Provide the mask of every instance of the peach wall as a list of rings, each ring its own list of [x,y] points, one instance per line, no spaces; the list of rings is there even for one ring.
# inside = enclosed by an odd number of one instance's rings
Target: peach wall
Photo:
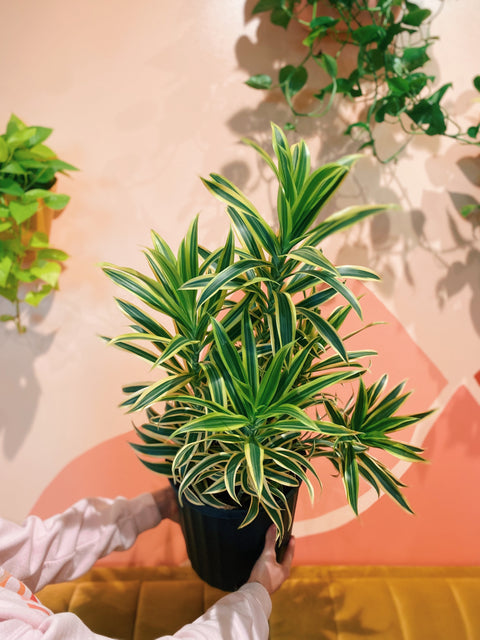
[[[62,179],[60,187],[73,197],[66,211],[54,224],[53,242],[71,255],[57,293],[25,316],[29,332],[19,337],[12,328],[0,325],[0,502],[2,515],[19,522],[31,509],[46,515],[86,492],[134,492],[162,482],[145,473],[126,444],[131,421],[119,408],[122,384],[149,376],[141,364],[101,342],[98,334],[119,334],[125,325],[112,300],[117,292],[97,266],[102,261],[143,267],[141,248],[149,242],[149,228],[154,228],[175,246],[199,210],[202,241],[213,246],[223,240],[228,223],[221,207],[203,188],[198,177],[214,171],[226,174],[269,212],[269,185],[260,178],[253,152],[237,143],[245,135],[266,144],[270,119],[282,124],[290,118],[284,104],[274,96],[265,97],[242,84],[250,74],[271,69],[272,49],[295,47],[293,34],[279,44],[279,30],[258,18],[246,20],[245,0],[102,2],[87,0],[81,3],[27,1],[2,5],[0,122],[5,123],[12,111],[29,123],[54,127],[51,145],[63,158],[83,169],[72,180]],[[474,376],[480,369],[480,248],[478,218],[462,220],[454,204],[468,196],[480,201],[479,152],[447,140],[421,140],[411,146],[395,167],[382,167],[368,157],[360,161],[337,199],[336,208],[356,202],[397,202],[402,209],[333,239],[324,249],[334,261],[366,264],[383,275],[383,284],[369,287],[368,314],[389,319],[389,327],[373,333],[383,352],[378,366],[396,380],[408,377],[419,407],[438,406],[437,414],[408,437],[426,447],[429,466],[398,468],[410,488],[406,494],[417,514],[412,518],[365,492],[359,521],[344,509],[340,486],[331,484],[313,511],[302,502],[296,529],[301,541],[296,562],[335,560],[339,562],[478,562],[476,542],[480,533],[480,515],[471,488],[478,483],[480,387]],[[478,72],[476,31],[480,9],[477,0],[446,2],[434,25],[441,41],[434,46],[432,67],[441,82],[454,81],[449,96],[451,109],[465,126],[478,123],[480,109],[469,82]],[[342,134],[342,111],[319,122],[300,122],[299,132],[308,141],[319,164],[355,149]],[[393,543],[382,549],[371,545],[376,534],[386,536]],[[121,469],[108,458],[116,451],[128,461]],[[392,144],[387,130],[381,140],[386,149]],[[175,539],[175,530],[162,535]],[[0,314],[8,310],[0,301]]]

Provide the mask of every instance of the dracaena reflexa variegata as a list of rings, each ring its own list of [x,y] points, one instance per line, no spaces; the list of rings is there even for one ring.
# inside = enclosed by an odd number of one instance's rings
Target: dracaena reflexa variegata
[[[213,173],[203,183],[225,206],[232,225],[224,244],[213,251],[198,244],[198,216],[193,221],[176,254],[158,234],[152,231],[153,247],[145,252],[151,272],[149,276],[129,268],[104,264],[105,273],[142,305],[121,298],[116,301],[131,323],[130,332],[109,341],[166,373],[152,382],[131,384],[123,388],[128,397],[123,404],[131,412],[146,410],[147,422],[135,428],[141,442],[131,444],[144,464],[155,472],[170,476],[178,487],[179,499],[217,507],[241,506],[247,510],[242,527],[251,522],[263,507],[282,534],[288,489],[304,482],[313,500],[314,482],[320,481],[312,461],[320,456],[328,459],[342,478],[349,503],[357,513],[360,477],[410,511],[401,491],[402,484],[374,454],[379,450],[409,461],[422,460],[420,448],[395,440],[392,434],[425,418],[429,412],[410,415],[397,414],[406,397],[401,384],[387,391],[387,376],[368,386],[362,380],[370,359],[377,354],[370,349],[348,351],[348,338],[358,331],[345,333],[344,322],[351,313],[363,318],[359,300],[349,287],[351,280],[375,281],[380,278],[366,267],[332,264],[319,245],[328,236],[389,208],[384,205],[353,206],[318,221],[319,213],[347,175],[357,157],[348,157],[311,171],[309,150],[304,140],[290,147],[282,130],[272,124],[272,138],[275,161],[257,144],[247,140],[272,170],[278,182],[278,230],[274,231],[246,196],[226,178]],[[351,390],[350,399],[342,404],[337,393],[341,385]]]

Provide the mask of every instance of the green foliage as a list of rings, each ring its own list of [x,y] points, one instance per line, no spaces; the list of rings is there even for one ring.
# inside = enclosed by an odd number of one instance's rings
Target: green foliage
[[[58,211],[63,209],[69,201],[69,196],[49,191],[56,181],[56,174],[76,170],[73,166],[59,159],[52,150],[43,143],[52,134],[52,129],[38,126],[29,127],[13,114],[7,124],[6,133],[0,136],[0,295],[12,302],[15,307],[15,313],[1,316],[0,321],[15,321],[19,333],[24,331],[20,318],[20,302],[35,306],[54,289],[58,288],[58,280],[61,270],[60,263],[68,257],[64,252],[51,247],[46,233],[32,229],[32,223],[43,206]],[[22,299],[20,294],[24,284],[32,285]]]
[[[302,41],[305,51],[297,65],[289,63],[279,69],[277,83],[268,74],[257,74],[245,82],[255,89],[271,90],[280,88],[295,118],[304,116],[317,117],[323,116],[332,108],[336,96],[361,103],[365,108],[359,119],[348,126],[345,132],[359,141],[360,149],[368,147],[379,161],[386,162],[395,159],[413,137],[419,134],[447,136],[468,144],[480,144],[478,140],[479,127],[471,127],[464,133],[448,113],[443,103],[444,95],[451,86],[449,82],[434,90],[435,76],[427,74],[424,70],[430,59],[430,48],[436,38],[430,35],[431,10],[420,8],[415,0],[382,0],[373,4],[366,0],[309,0],[307,5],[304,0],[260,0],[253,8],[253,15],[269,12],[271,22],[285,29],[293,22],[301,23],[307,34]],[[381,158],[376,145],[375,126],[384,122],[395,124],[403,129],[404,139],[399,149],[388,158]],[[315,64],[323,70],[325,79],[321,86],[314,88],[315,107],[309,112],[300,112],[295,108],[294,97],[304,88],[313,89],[308,73]],[[352,52],[356,53],[356,62],[353,68],[345,69],[344,61],[351,58]],[[334,55],[326,54],[327,44],[334,46]],[[480,80],[478,76],[474,80],[475,87],[480,91]],[[296,124],[288,123],[288,128],[294,128]],[[333,15],[320,15],[324,11]]]
[[[262,506],[281,532],[286,490],[304,482],[313,498],[312,476],[317,477],[311,460],[325,456],[343,480],[348,501],[357,513],[360,476],[408,510],[399,481],[375,456],[376,449],[410,461],[421,460],[419,448],[394,440],[392,434],[419,421],[428,414],[396,415],[407,396],[400,385],[387,392],[385,376],[368,387],[363,382],[367,361],[376,354],[370,349],[349,351],[343,323],[352,311],[361,317],[359,301],[346,282],[353,280],[375,281],[380,278],[369,269],[348,265],[334,266],[317,244],[331,235],[387,208],[376,205],[351,207],[318,221],[320,210],[346,177],[356,158],[351,156],[311,171],[309,150],[304,141],[290,146],[280,128],[272,124],[272,140],[276,163],[255,142],[247,141],[262,157],[278,180],[278,230],[273,230],[246,196],[227,179],[214,173],[202,182],[225,205],[232,227],[223,246],[213,250],[198,245],[198,218],[193,221],[176,255],[159,235],[152,231],[153,247],[145,252],[152,274],[146,275],[133,269],[105,264],[104,271],[113,281],[142,303],[140,307],[122,298],[116,301],[131,323],[130,332],[108,341],[167,373],[151,383],[133,383],[124,388],[127,397],[123,404],[130,412],[147,410],[147,422],[135,429],[142,443],[132,445],[147,468],[170,477],[179,487],[179,498],[218,507],[239,505],[249,509],[243,526],[252,520]],[[343,384],[357,393],[343,404],[337,392]],[[327,312],[325,303],[338,299],[338,305]]]

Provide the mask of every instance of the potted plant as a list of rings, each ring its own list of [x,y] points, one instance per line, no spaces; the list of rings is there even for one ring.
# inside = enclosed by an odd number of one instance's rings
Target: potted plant
[[[58,280],[61,270],[61,262],[68,257],[66,253],[50,246],[49,237],[52,219],[62,212],[69,200],[69,196],[54,192],[57,174],[77,170],[73,166],[59,159],[53,151],[43,143],[52,134],[52,129],[38,126],[29,127],[16,116],[12,115],[7,125],[6,132],[0,136],[0,295],[15,304],[15,313],[0,316],[1,321],[13,320],[19,332],[25,331],[20,315],[20,302],[35,306],[54,289],[58,288]],[[26,283],[32,285],[21,299],[22,287]]]
[[[246,84],[256,89],[268,90],[281,89],[294,119],[285,126],[294,129],[299,117],[323,117],[336,103],[335,98],[340,97],[363,107],[357,118],[344,132],[359,141],[360,149],[368,147],[380,162],[385,163],[395,159],[413,138],[419,134],[447,136],[465,144],[478,144],[478,128],[470,127],[464,132],[446,109],[444,96],[452,84],[446,83],[436,89],[434,75],[425,68],[429,61],[430,48],[436,38],[430,34],[432,11],[416,0],[259,0],[253,8],[252,15],[267,13],[272,23],[284,29],[296,23],[303,27],[301,38],[303,51],[298,60],[280,66],[276,82],[269,74],[259,73],[248,78]],[[396,124],[401,142],[393,153],[386,158],[378,149],[375,128],[378,123]],[[296,95],[307,88],[313,93],[312,106],[309,110],[296,108]]]
[[[176,254],[156,232],[152,232],[153,247],[145,252],[152,275],[106,263],[102,268],[112,280],[142,303],[141,307],[123,298],[116,301],[131,323],[131,331],[108,341],[144,360],[156,371],[166,373],[152,382],[126,385],[124,406],[131,412],[146,410],[147,422],[134,428],[141,441],[131,444],[146,467],[169,477],[177,489],[188,552],[194,568],[207,582],[223,589],[237,588],[247,577],[262,548],[266,529],[272,521],[277,528],[279,545],[289,536],[298,488],[304,482],[313,500],[312,478],[318,477],[311,460],[326,457],[343,481],[348,501],[356,513],[360,477],[410,511],[400,489],[402,484],[374,454],[381,450],[410,461],[422,460],[420,448],[394,440],[393,434],[430,414],[396,415],[405,398],[402,383],[387,391],[387,375],[368,385],[364,381],[368,360],[376,354],[371,349],[348,350],[343,324],[351,312],[361,317],[360,303],[345,281],[380,279],[369,268],[332,264],[319,247],[327,237],[387,208],[382,205],[353,206],[317,221],[320,210],[341,184],[358,156],[351,156],[311,171],[309,150],[304,141],[290,146],[281,128],[272,124],[272,141],[277,163],[253,141],[245,141],[257,151],[278,179],[278,226],[274,231],[244,194],[227,179],[215,173],[202,182],[225,204],[232,226],[224,244],[213,250],[200,246],[197,239],[198,217],[194,219]],[[339,393],[343,385],[352,395],[343,402]]]

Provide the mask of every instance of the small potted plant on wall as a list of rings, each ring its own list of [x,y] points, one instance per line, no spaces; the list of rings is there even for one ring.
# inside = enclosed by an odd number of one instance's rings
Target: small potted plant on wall
[[[52,219],[62,212],[69,200],[69,196],[54,192],[58,172],[64,174],[77,168],[59,159],[53,151],[43,143],[52,134],[52,129],[38,126],[29,127],[13,114],[7,125],[6,132],[0,136],[0,295],[14,304],[14,313],[0,316],[1,321],[14,321],[19,332],[25,332],[20,315],[20,302],[35,306],[58,285],[62,262],[68,257],[66,253],[50,246],[49,238]],[[28,284],[27,289],[23,298],[23,288]]]
[[[278,182],[278,228],[273,230],[245,195],[223,176],[212,174],[204,183],[225,205],[233,227],[221,247],[211,250],[197,244],[198,217],[194,219],[176,254],[156,232],[152,232],[153,247],[145,252],[152,275],[105,263],[104,272],[143,304],[117,298],[117,303],[131,322],[131,331],[110,341],[167,374],[150,383],[127,384],[124,405],[131,412],[146,410],[147,422],[134,428],[141,441],[132,445],[147,468],[169,477],[178,492],[182,526],[192,567],[210,584],[230,591],[245,581],[263,545],[266,529],[273,522],[277,528],[279,555],[288,538],[293,519],[298,488],[304,482],[313,500],[316,457],[328,458],[344,484],[348,502],[357,513],[360,477],[410,511],[400,489],[402,484],[377,457],[379,450],[410,461],[422,460],[420,448],[394,440],[394,434],[429,414],[396,415],[405,399],[402,383],[387,391],[387,375],[369,385],[364,380],[368,361],[375,353],[368,349],[349,351],[343,323],[351,313],[362,315],[358,299],[345,282],[349,280],[379,280],[369,268],[333,264],[318,246],[329,236],[383,210],[385,206],[353,206],[316,222],[320,210],[341,184],[357,157],[348,157],[311,171],[309,151],[304,141],[290,146],[280,128],[272,124],[274,150],[277,163],[256,143],[249,141],[270,168]],[[338,392],[343,385],[349,392],[346,402]]]

